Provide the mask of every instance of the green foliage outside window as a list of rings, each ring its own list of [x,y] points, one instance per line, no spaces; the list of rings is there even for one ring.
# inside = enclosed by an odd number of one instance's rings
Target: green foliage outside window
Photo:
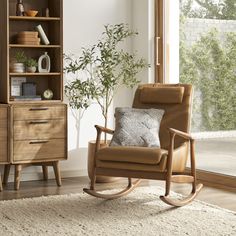
[[[232,32],[225,35],[225,40],[222,39],[222,34],[215,29],[212,29],[208,32],[201,35],[200,39],[191,45],[187,45],[187,40],[184,33],[184,22],[186,18],[231,19],[236,19],[236,4],[235,0],[214,1],[210,0],[195,0],[195,4],[198,3],[200,8],[193,10],[193,4],[194,0],[183,0],[181,3],[181,9],[180,40],[180,82],[193,84],[195,90],[192,126],[194,131],[207,131],[230,130],[236,130],[236,33]]]
[[[231,130],[236,128],[236,33],[229,33],[227,36],[226,42],[223,43],[219,38],[219,32],[213,30],[203,36],[193,45],[189,47],[182,40],[180,47],[180,81],[184,83],[190,83],[194,85],[195,89],[195,93],[193,113],[193,128],[203,131]],[[199,114],[201,114],[201,118],[199,121]],[[196,125],[200,123],[200,128]]]
[[[236,1],[234,0],[184,0],[180,0],[180,9],[182,14],[187,17],[192,18],[199,18],[214,19],[235,20],[236,18]]]

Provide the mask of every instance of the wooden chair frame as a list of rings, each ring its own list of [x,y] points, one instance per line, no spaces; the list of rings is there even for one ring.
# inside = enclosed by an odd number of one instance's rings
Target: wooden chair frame
[[[195,143],[193,139],[190,134],[180,131],[175,129],[169,128],[170,138],[170,143],[168,153],[167,162],[167,166],[166,171],[162,172],[139,171],[123,170],[116,169],[100,168],[96,167],[96,160],[94,162],[94,169],[93,174],[90,185],[90,188],[83,188],[84,192],[96,197],[106,199],[113,199],[121,197],[130,193],[133,189],[137,187],[141,180],[141,179],[145,179],[162,180],[166,182],[165,194],[159,198],[166,203],[172,206],[178,207],[183,206],[193,201],[204,185],[200,184],[197,185],[196,171],[195,160]],[[176,173],[172,171],[172,161],[174,150],[175,136],[180,136],[190,143],[190,151],[191,173]],[[100,193],[95,190],[96,176],[98,175],[118,177],[128,177],[128,184],[126,188],[120,192],[113,194],[104,194]],[[169,196],[170,194],[171,182],[178,183],[192,183],[192,191],[188,196],[181,200],[173,199]],[[94,158],[96,159],[96,155],[100,147],[101,134],[104,132],[110,134],[114,134],[114,131],[100,126],[96,125],[97,133],[96,145]],[[139,179],[132,184],[132,178],[136,178]]]

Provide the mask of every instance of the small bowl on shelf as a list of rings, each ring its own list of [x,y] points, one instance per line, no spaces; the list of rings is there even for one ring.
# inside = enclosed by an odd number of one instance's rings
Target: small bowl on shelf
[[[35,17],[38,13],[38,11],[34,10],[29,10],[25,12],[27,16],[31,17]]]

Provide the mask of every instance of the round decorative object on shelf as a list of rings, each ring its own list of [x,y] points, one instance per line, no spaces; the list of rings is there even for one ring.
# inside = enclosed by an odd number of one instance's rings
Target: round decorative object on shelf
[[[31,17],[35,17],[38,13],[38,11],[34,10],[29,10],[25,12],[27,16]]]
[[[53,98],[53,92],[49,89],[48,89],[44,91],[43,94],[43,98],[47,100],[49,100]]]

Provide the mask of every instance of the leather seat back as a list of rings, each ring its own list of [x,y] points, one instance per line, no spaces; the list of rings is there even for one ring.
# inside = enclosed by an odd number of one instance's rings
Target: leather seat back
[[[168,148],[170,139],[169,136],[168,128],[174,128],[184,132],[190,132],[191,111],[192,99],[193,90],[192,85],[184,84],[162,84],[157,83],[153,84],[146,84],[140,85],[137,89],[134,97],[133,106],[135,108],[153,108],[166,110],[162,120],[159,133],[161,148],[166,149]],[[184,138],[176,137],[175,148],[181,146],[185,142]]]

